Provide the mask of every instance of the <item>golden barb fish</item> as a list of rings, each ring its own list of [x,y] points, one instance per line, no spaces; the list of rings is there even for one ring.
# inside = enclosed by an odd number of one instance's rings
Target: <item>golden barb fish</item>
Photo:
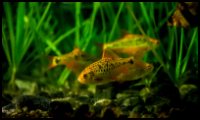
[[[43,56],[46,57],[50,62],[50,63],[48,67],[45,69],[47,70],[54,67],[58,65],[64,65],[69,69],[71,69],[75,73],[79,73],[86,67],[90,64],[98,60],[95,59],[95,58],[88,54],[82,51],[75,45],[75,47],[73,51],[69,53],[59,56]]]
[[[175,26],[187,28],[192,28],[198,26],[199,21],[198,20],[198,2],[178,2],[177,8],[176,9],[171,15],[168,19],[167,24],[167,25],[171,26]]]
[[[142,69],[146,69],[146,64],[142,61],[141,60],[145,53],[144,49],[133,56],[128,58],[121,58],[117,55],[111,50],[109,49],[105,49],[103,54],[103,58],[100,60],[90,65],[84,69],[81,73],[78,78],[78,81],[83,84],[87,84],[100,85],[110,82],[118,81],[118,80],[117,76],[123,73],[123,75],[127,75],[132,72],[130,72],[130,66],[133,67]]]
[[[151,72],[153,71],[154,67],[154,66],[148,63],[143,62],[144,65],[146,65],[146,68],[142,68],[141,70],[141,68],[137,68],[133,66],[130,66],[129,69],[127,76],[126,74],[120,74],[117,78],[119,79],[117,80],[121,82],[121,83],[125,81],[137,80],[138,79],[143,77],[147,75]]]
[[[124,53],[128,55],[131,55],[136,53],[142,50],[150,51],[148,50],[150,50],[150,46],[149,45],[146,41],[145,37],[142,35],[136,35],[128,33],[126,30],[123,30],[121,34],[121,39],[108,43],[104,43],[104,44],[96,42],[95,41],[95,45],[98,47],[102,47],[100,49],[106,50],[104,49],[108,48],[112,50],[116,53],[118,54],[119,53]],[[152,37],[148,37],[150,41],[154,48],[157,48],[160,44],[159,40],[151,38]]]

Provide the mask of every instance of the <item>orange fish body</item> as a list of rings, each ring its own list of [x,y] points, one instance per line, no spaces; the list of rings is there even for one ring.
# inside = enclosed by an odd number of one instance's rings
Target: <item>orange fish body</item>
[[[54,67],[58,65],[65,65],[70,71],[70,69],[76,73],[80,73],[85,67],[94,62],[97,61],[95,58],[77,48],[77,46],[75,46],[75,48],[72,52],[59,56],[45,56],[50,62],[49,66],[45,69],[47,70]]]
[[[142,61],[137,59],[141,58],[145,52],[146,51],[143,51],[132,57],[128,58],[121,58],[115,54],[112,50],[108,49],[105,49],[102,59],[90,65],[83,70],[79,76],[78,79],[79,82],[85,84],[101,85],[106,83],[111,82],[118,81],[118,80],[117,76],[123,73],[125,75],[127,75],[129,72],[129,66],[140,68],[146,68],[146,65],[142,64],[144,62]]]
[[[142,50],[150,51],[151,50],[150,47],[145,38],[143,35],[135,35],[131,34],[124,30],[122,32],[121,39],[108,43],[103,44],[103,45],[102,49],[104,50],[108,48],[112,50],[118,54],[120,53],[124,53],[128,55],[131,55],[136,53]],[[157,48],[160,44],[159,40],[151,38],[152,37],[148,37],[148,39],[149,39],[151,43],[154,48]],[[100,43],[96,43],[97,46],[100,46]]]

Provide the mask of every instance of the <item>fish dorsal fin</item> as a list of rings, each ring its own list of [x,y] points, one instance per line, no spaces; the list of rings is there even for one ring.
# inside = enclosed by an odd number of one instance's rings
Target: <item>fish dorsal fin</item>
[[[74,44],[74,50],[72,51],[82,51],[76,46],[78,45]]]
[[[127,30],[122,30],[121,32],[121,36],[119,37],[123,38],[127,37],[131,35]]]
[[[110,59],[114,60],[115,59],[119,59],[120,57],[110,49],[108,48],[106,48],[103,53],[103,58],[101,58],[105,60],[106,59]]]
[[[138,60],[142,60],[142,59],[144,56],[146,52],[146,50],[142,50],[140,51],[136,53],[135,53],[133,57]]]
[[[74,49],[79,49],[76,44],[75,42],[74,47]]]

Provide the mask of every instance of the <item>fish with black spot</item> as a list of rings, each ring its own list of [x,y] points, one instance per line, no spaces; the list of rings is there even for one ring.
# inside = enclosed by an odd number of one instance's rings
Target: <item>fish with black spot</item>
[[[121,58],[110,49],[106,48],[103,54],[103,58],[100,60],[86,67],[81,73],[78,78],[78,81],[83,84],[87,84],[100,85],[110,82],[119,81],[117,82],[122,82],[120,78],[120,76],[128,76],[132,77],[133,76],[129,74],[134,74],[134,72],[138,73],[137,78],[139,78],[139,76],[143,76],[144,73],[141,72],[146,72],[145,70],[143,71],[138,72],[137,70],[145,69],[149,69],[147,70],[150,71],[153,69],[152,65],[146,63],[141,60],[145,53],[145,50],[143,50],[137,53],[133,56],[128,58]],[[130,69],[130,67],[134,67],[134,70]],[[101,68],[99,66],[100,64]],[[151,70],[150,69],[151,66]],[[118,77],[119,75],[119,79]]]
[[[47,70],[52,68],[58,65],[65,65],[70,71],[70,69],[75,72],[74,73],[78,74],[79,73],[86,67],[90,64],[96,61],[97,61],[97,59],[85,52],[84,52],[81,50],[75,45],[75,47],[73,51],[69,53],[61,55],[62,56],[43,56],[45,57],[49,60],[50,64],[49,65],[46,69]]]

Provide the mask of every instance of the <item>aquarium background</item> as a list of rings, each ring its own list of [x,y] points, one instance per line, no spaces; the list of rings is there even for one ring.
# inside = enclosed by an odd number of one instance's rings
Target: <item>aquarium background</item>
[[[98,55],[98,48],[94,44],[94,42],[108,43],[109,42],[114,41],[120,38],[121,30],[126,30],[132,34],[142,34],[129,10],[125,2],[24,2],[3,2],[2,7],[2,89],[1,90],[14,96],[22,94],[33,94],[40,91],[62,91],[68,92],[74,90],[86,89],[94,91],[95,87],[92,85],[80,85],[77,81],[77,75],[70,71],[64,66],[57,66],[47,71],[45,69],[49,63],[43,55],[57,56],[71,52],[74,48],[75,44],[83,51],[84,51],[95,57]],[[154,84],[155,86],[166,81],[166,80],[172,82],[175,86],[179,87],[191,79],[196,79],[198,78],[198,27],[189,29],[186,29],[181,27],[167,26],[167,19],[177,7],[177,2],[128,2],[129,5],[132,11],[135,15],[140,25],[147,36],[160,40],[161,46],[156,50],[158,57],[151,51],[144,55],[143,61],[150,63],[154,65],[154,72],[145,78],[145,86],[150,87],[153,81],[159,81]],[[140,84],[134,81],[132,86],[139,86]],[[195,85],[198,81],[194,80],[193,82]],[[164,63],[162,66],[160,60]]]

